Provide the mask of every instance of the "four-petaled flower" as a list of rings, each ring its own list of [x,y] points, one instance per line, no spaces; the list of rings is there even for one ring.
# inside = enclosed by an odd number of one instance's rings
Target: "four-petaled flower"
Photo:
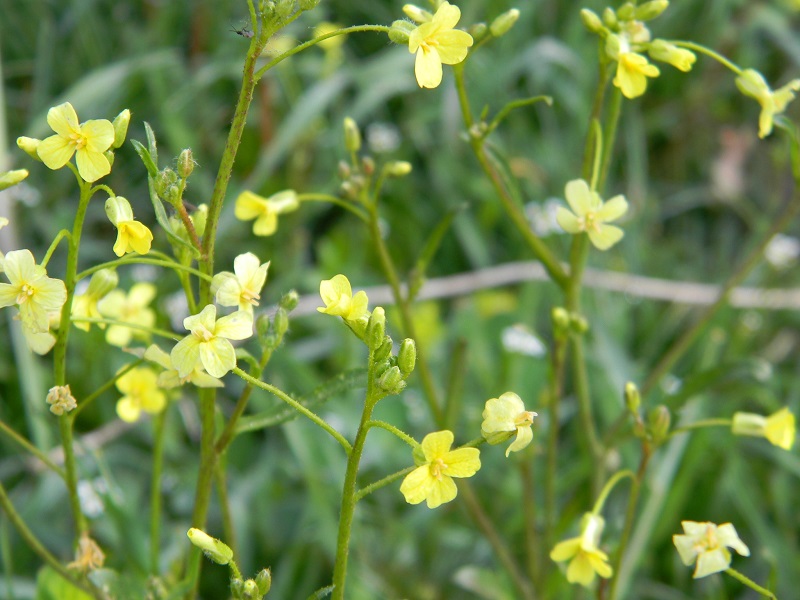
[[[71,314],[73,318],[73,323],[76,327],[89,332],[91,323],[79,321],[86,318],[95,319],[103,318],[98,308],[98,302],[114,289],[118,283],[118,277],[114,269],[102,269],[92,275],[89,285],[84,293],[73,298]],[[97,326],[102,329],[106,328],[106,323],[101,323]]]
[[[135,221],[129,201],[123,197],[109,197],[104,206],[109,219],[119,232],[113,248],[114,253],[119,257],[130,252],[135,252],[139,254],[146,254],[150,251],[153,235],[149,228],[139,221]]]
[[[786,450],[791,450],[796,438],[796,420],[794,414],[786,407],[785,407],[768,417],[753,413],[739,412],[734,414],[732,422],[732,433],[739,435],[746,435],[766,438],[772,444]]]
[[[646,57],[640,54],[633,52],[623,52],[619,55],[616,75],[613,81],[614,85],[617,86],[625,97],[632,99],[644,94],[647,84],[647,77],[651,78],[659,76],[660,72],[656,66],[649,63]]]
[[[134,368],[117,379],[116,384],[117,389],[124,395],[117,403],[116,410],[119,417],[126,422],[134,422],[138,420],[142,411],[152,414],[156,414],[162,411],[166,404],[166,395],[158,388],[157,376],[150,368]]]
[[[38,154],[44,164],[51,169],[60,169],[77,153],[76,161],[79,174],[86,182],[93,182],[108,174],[112,166],[104,153],[110,149],[115,140],[115,131],[111,122],[103,119],[91,120],[80,125],[76,112],[69,102],[51,108],[48,112],[47,121],[56,134],[41,141],[38,146]]]
[[[159,365],[166,370],[159,374],[157,383],[159,387],[166,389],[178,387],[188,382],[198,387],[223,387],[224,385],[220,380],[203,371],[201,365],[196,365],[194,370],[184,377],[180,377],[176,368],[173,364],[170,355],[156,345],[150,345],[144,353],[143,358]]]
[[[601,250],[606,250],[615,244],[623,237],[624,233],[620,228],[606,224],[619,218],[627,211],[628,205],[624,196],[618,195],[604,203],[600,196],[594,191],[590,190],[588,184],[582,179],[568,181],[565,190],[565,196],[573,212],[571,212],[562,207],[557,208],[556,219],[559,225],[568,233],[575,234],[586,232],[594,246]]]
[[[260,293],[266,281],[269,262],[262,264],[256,255],[252,253],[237,255],[234,261],[234,273],[224,271],[217,274],[213,277],[211,287],[218,305],[225,306],[235,306],[246,312],[253,313],[253,306],[259,306]]]
[[[242,192],[237,198],[235,205],[235,218],[242,220],[255,220],[253,227],[253,233],[258,236],[271,236],[277,229],[278,215],[294,211],[299,207],[299,201],[296,193],[292,190],[285,190],[266,198],[249,191]]]
[[[726,570],[730,567],[731,559],[731,552],[726,548],[731,547],[742,556],[749,556],[750,552],[747,546],[741,541],[732,524],[726,523],[718,526],[709,522],[682,521],[684,533],[673,535],[673,541],[684,564],[689,566],[696,562],[696,566],[693,577],[698,578]]]
[[[425,88],[435,88],[442,82],[442,64],[454,65],[463,61],[466,57],[469,48],[473,43],[473,37],[466,32],[454,29],[460,18],[461,13],[459,8],[445,1],[440,6],[430,21],[423,23],[409,33],[409,52],[416,53],[415,68],[415,74],[419,86]]]
[[[236,357],[234,348],[229,340],[241,340],[250,337],[253,332],[253,315],[244,311],[238,311],[216,320],[216,306],[208,304],[199,314],[188,317],[184,320],[184,326],[191,333],[175,345],[170,354],[172,363],[177,370],[180,378],[186,378],[196,370],[200,363],[212,377],[220,378],[236,366]]]
[[[428,507],[432,509],[452,500],[457,496],[457,487],[452,477],[464,478],[474,475],[480,468],[479,450],[475,448],[458,448],[450,451],[454,438],[452,431],[444,430],[426,435],[421,444],[420,449],[423,456],[418,467],[406,476],[401,485],[400,490],[409,504],[417,504],[426,499]]]
[[[356,321],[368,315],[368,297],[364,291],[360,291],[353,295],[351,285],[347,277],[341,273],[328,280],[323,280],[320,285],[320,295],[326,306],[316,308],[319,312],[343,318],[347,321]]]
[[[65,284],[60,280],[47,277],[45,268],[36,264],[32,254],[28,249],[7,252],[3,261],[4,271],[10,283],[0,285],[0,308],[14,305],[18,306],[23,327],[32,334],[49,332],[49,313],[60,311],[66,300],[67,296]]]
[[[98,302],[98,309],[102,315],[118,321],[122,324],[114,324],[109,327],[106,333],[106,341],[110,344],[121,347],[127,346],[134,337],[148,339],[150,334],[145,330],[153,327],[155,323],[155,313],[149,306],[156,294],[156,288],[152,283],[141,282],[133,285],[127,294],[122,290],[113,290]],[[124,323],[136,325],[145,329],[127,327]]]
[[[800,79],[793,80],[777,90],[772,91],[764,78],[759,72],[753,69],[745,69],[736,80],[736,85],[742,93],[757,100],[761,106],[759,121],[759,137],[763,138],[770,134],[773,128],[774,117],[784,112],[787,106],[795,97],[795,92],[800,91]]]
[[[516,440],[506,449],[506,457],[512,452],[520,451],[529,445],[533,438],[532,427],[533,420],[538,414],[532,411],[526,411],[523,403],[519,396],[512,392],[506,392],[498,398],[489,399],[486,403],[482,414],[483,420],[480,431],[489,444],[500,444],[516,433]]]
[[[571,583],[576,583],[588,587],[593,581],[596,575],[605,578],[611,577],[613,570],[608,563],[608,556],[598,548],[600,537],[605,524],[603,518],[598,514],[588,513],[583,517],[581,535],[577,537],[565,540],[557,544],[550,553],[550,558],[557,562],[570,561],[566,573],[567,580]]]

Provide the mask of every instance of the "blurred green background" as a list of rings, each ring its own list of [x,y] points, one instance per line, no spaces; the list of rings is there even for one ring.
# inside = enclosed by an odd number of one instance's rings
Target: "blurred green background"
[[[0,198],[0,213],[13,221],[0,235],[5,250],[27,246],[40,258],[57,231],[71,223],[78,197],[69,172],[51,172],[15,147],[16,136],[45,137],[47,108],[69,100],[81,119],[111,118],[126,107],[134,113],[128,138],[144,141],[143,121],[151,123],[160,143],[161,166],[189,146],[198,164],[185,199],[197,205],[208,200],[232,115],[247,41],[234,32],[248,21],[244,0],[0,0],[0,169],[28,168],[31,178]],[[380,34],[349,35],[340,56],[316,47],[277,66],[258,86],[228,194],[230,200],[243,188],[267,195],[283,189],[337,193],[343,117],[355,118],[376,161],[407,160],[415,166],[411,176],[388,183],[381,208],[390,249],[401,270],[411,269],[428,234],[448,210],[466,203],[430,267],[431,278],[531,258],[465,143],[450,72],[438,90],[419,90],[413,76],[413,56]],[[631,204],[624,243],[589,260],[597,268],[686,281],[721,282],[792,194],[787,147],[780,136],[757,140],[758,104],[737,92],[730,72],[702,56],[688,75],[666,66],[641,99],[625,102],[607,196],[624,192]],[[776,581],[779,598],[794,598],[800,582],[800,459],[756,439],[735,438],[722,428],[678,438],[655,455],[643,497],[624,588],[629,599],[756,598],[735,582],[717,576],[694,582],[670,542],[682,519],[733,523],[754,554],[732,565],[759,582]],[[466,69],[473,107],[496,111],[509,99],[547,93],[555,103],[516,111],[492,138],[516,179],[514,193],[540,228],[548,199],[562,197],[565,182],[578,176],[596,75],[596,39],[581,26],[578,8],[603,9],[598,2],[463,0],[461,26],[492,18],[515,5],[522,15],[511,33],[477,53]],[[228,453],[229,489],[241,566],[246,575],[271,565],[274,599],[304,598],[330,581],[344,461],[335,443],[305,421],[239,436]],[[512,586],[459,500],[434,511],[406,505],[394,484],[358,504],[348,597],[426,600],[515,598]],[[529,356],[502,341],[514,325],[550,341],[549,310],[561,300],[552,283],[532,282],[419,305],[416,315],[438,385],[443,390],[450,372],[461,382],[456,439],[463,442],[478,435],[484,400],[514,389],[534,411],[547,381],[547,356]],[[668,403],[675,421],[800,407],[798,311],[725,309],[646,404]],[[109,391],[76,424],[89,442],[80,461],[82,487],[95,536],[107,554],[107,566],[124,572],[132,599],[145,596],[151,424],[120,428],[114,410],[117,395]],[[276,236],[256,239],[227,202],[220,225],[217,268],[230,270],[234,256],[248,250],[271,262],[264,306],[291,289],[314,295],[320,280],[344,272],[357,287],[384,283],[366,228],[342,209],[314,203],[281,218]],[[641,382],[669,344],[692,319],[697,308],[588,289],[585,298],[592,397],[602,432],[620,415],[624,382]],[[698,41],[761,73],[776,87],[800,74],[800,15],[796,2],[728,0],[675,2],[650,28],[657,37]],[[364,348],[334,319],[320,315],[293,319],[287,343],[269,365],[267,380],[300,397],[343,370],[364,366]],[[499,448],[485,448],[474,488],[515,555],[523,562],[524,515],[540,513],[545,419],[531,449],[507,461]],[[30,356],[5,310],[0,321],[0,417],[46,450],[58,445],[57,427],[43,400],[50,381],[48,360]],[[168,572],[186,549],[199,439],[196,402],[187,392],[169,407],[164,494],[163,569]],[[0,477],[28,522],[58,557],[71,560],[69,506],[58,477],[36,473],[7,438],[0,438]],[[586,480],[593,467],[583,456],[574,398],[563,400],[557,536],[576,536],[578,519],[593,503]],[[402,16],[400,0],[325,0],[282,33],[304,42],[319,22],[388,24]],[[91,392],[130,359],[119,351],[102,351],[102,332],[72,332],[69,380],[76,398]],[[4,572],[0,598],[31,599],[38,560],[0,517],[0,538]],[[108,185],[131,201],[138,219],[154,227],[144,170],[130,144],[118,151]],[[415,381],[407,392],[380,404],[377,415],[420,438],[433,428]],[[403,444],[378,430],[370,436],[361,477],[366,483],[408,465],[412,458]],[[99,204],[90,207],[81,254],[82,267],[109,260],[114,234]],[[783,261],[764,262],[746,283],[770,288],[798,286],[797,239],[785,238]],[[177,280],[140,268],[120,270],[121,286],[149,278],[159,286],[159,325],[169,328],[180,291]],[[330,399],[319,411],[351,437],[360,416],[360,389]],[[607,504],[606,547],[613,552],[622,524],[627,493],[617,489]],[[206,563],[202,594],[207,600],[225,597],[226,571]],[[541,598],[584,598],[553,568]],[[611,458],[626,468],[638,464],[637,443],[624,437]],[[228,415],[241,384],[231,377],[218,403]],[[253,412],[280,408],[272,397],[254,393]],[[565,258],[569,239],[550,230],[546,239]],[[219,535],[221,515],[214,505],[207,531]],[[63,274],[64,252],[57,251],[48,269]],[[533,478],[534,498],[523,499],[522,477]],[[467,359],[454,367],[448,359],[464,343]],[[787,112],[797,122],[797,104]]]

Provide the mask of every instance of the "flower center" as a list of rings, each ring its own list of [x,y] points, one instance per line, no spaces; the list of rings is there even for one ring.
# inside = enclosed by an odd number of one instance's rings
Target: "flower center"
[[[258,300],[260,299],[260,295],[256,292],[251,290],[244,289],[241,294],[241,299],[245,302],[253,305],[258,307],[259,303]]]
[[[446,470],[447,466],[442,458],[438,458],[430,463],[430,471],[432,476],[438,480],[441,480],[443,476],[443,471]]]
[[[714,527],[708,526],[703,536],[698,539],[693,548],[699,553],[701,553],[711,549],[719,548],[719,542],[716,535],[716,531]]]
[[[216,336],[201,324],[192,330],[192,334],[204,342],[208,342]]]
[[[73,133],[69,136],[71,141],[75,146],[77,150],[83,149],[87,143],[87,137],[79,133]]]
[[[588,211],[580,220],[584,231],[590,231],[599,232],[601,223],[597,218],[595,211]]]
[[[31,285],[27,283],[23,283],[17,296],[16,301],[17,305],[21,305],[28,300],[31,299],[35,292],[35,288]]]

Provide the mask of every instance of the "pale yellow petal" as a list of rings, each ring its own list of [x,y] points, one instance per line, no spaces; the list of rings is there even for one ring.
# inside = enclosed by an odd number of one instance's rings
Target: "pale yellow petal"
[[[242,311],[238,311],[221,318],[216,322],[214,334],[219,337],[231,340],[241,340],[249,338],[253,333],[253,318],[252,314]]]
[[[461,13],[460,9],[457,6],[449,4],[449,2],[445,1],[440,6],[433,17],[432,22],[438,29],[451,29],[455,27],[460,19]]]
[[[268,211],[260,215],[255,221],[253,227],[253,233],[258,236],[270,236],[277,230],[278,222],[277,214],[272,211]]]
[[[235,350],[230,342],[223,338],[216,337],[209,341],[199,344],[199,355],[201,363],[207,372],[212,376],[218,378],[222,377],[236,366]]]
[[[566,209],[559,206],[556,211],[556,220],[559,226],[566,232],[572,234],[577,234],[583,232],[583,226],[581,222],[573,213]]]
[[[426,460],[430,462],[447,454],[454,440],[454,434],[448,430],[444,430],[427,434],[421,443],[421,447]]]
[[[600,250],[606,250],[621,240],[624,234],[623,230],[615,226],[609,225],[601,225],[598,230],[589,230],[588,232],[590,240],[594,246]]]
[[[418,504],[425,500],[429,493],[432,484],[435,480],[430,476],[430,470],[428,465],[424,465],[415,469],[405,477],[399,489],[409,504]]]
[[[55,170],[62,168],[71,158],[75,152],[75,146],[70,139],[59,135],[55,135],[44,139],[38,144],[37,153],[44,164],[49,168]]]
[[[604,222],[608,222],[613,221],[624,215],[628,209],[628,204],[624,196],[618,195],[605,202],[601,209],[597,211],[596,216],[597,219]]]
[[[141,413],[141,408],[138,402],[136,402],[132,397],[126,396],[117,401],[116,411],[121,420],[131,423],[138,420]]]
[[[100,153],[106,152],[111,146],[114,141],[115,134],[113,125],[109,120],[100,119],[98,120],[90,120],[84,123],[80,127],[81,133],[85,136],[87,147],[92,151]]]
[[[459,448],[445,454],[442,458],[447,468],[446,475],[453,477],[469,477],[475,474],[479,470],[481,465],[479,457],[480,451],[476,448]]]
[[[473,43],[473,39],[471,35],[463,31],[457,30],[452,30],[438,34],[436,38],[439,45],[436,49],[443,64],[453,65],[461,62],[467,57],[468,49]]]
[[[440,479],[433,479],[426,499],[428,508],[432,509],[436,508],[442,504],[452,501],[457,495],[457,487],[454,481],[450,477],[444,476]]]
[[[572,559],[577,554],[580,549],[581,537],[575,537],[560,542],[554,547],[550,553],[550,559],[558,563]]]
[[[243,191],[237,198],[235,205],[235,217],[240,220],[252,220],[268,212],[267,202],[266,199],[249,191]]]
[[[177,343],[173,348],[170,354],[171,361],[174,367],[178,372],[179,377],[184,378],[194,371],[200,359],[200,342],[194,335],[189,335]]]
[[[422,88],[435,88],[441,83],[443,74],[442,67],[442,62],[437,52],[423,46],[416,52],[415,69],[415,74],[418,84]]]
[[[699,554],[693,578],[700,578],[712,574],[724,571],[730,567],[731,559],[730,552],[723,548],[706,551]]]
[[[107,157],[101,152],[94,151],[86,147],[77,150],[76,163],[80,175],[86,182],[93,182],[101,178],[110,173],[111,169],[111,165]]]
[[[62,136],[68,137],[79,131],[79,124],[77,115],[72,105],[68,102],[60,105],[50,108],[47,115],[47,121],[49,126],[58,134]]]
[[[580,217],[599,207],[597,200],[596,195],[592,193],[586,181],[582,179],[576,179],[568,182],[565,187],[565,197],[572,211],[576,216]]]

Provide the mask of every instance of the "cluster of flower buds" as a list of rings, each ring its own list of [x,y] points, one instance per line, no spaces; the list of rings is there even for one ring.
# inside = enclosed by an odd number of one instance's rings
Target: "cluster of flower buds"
[[[572,334],[582,335],[589,330],[589,323],[585,317],[577,313],[569,311],[562,307],[554,307],[551,312],[551,318],[553,325],[554,336],[559,339],[563,339]]]
[[[239,578],[234,578],[231,582],[231,591],[234,600],[260,600],[266,596],[270,589],[272,580],[270,569],[262,569],[254,579],[243,580]]]
[[[280,346],[289,327],[289,313],[296,308],[299,298],[296,290],[291,290],[282,297],[275,314],[271,317],[263,313],[256,321],[256,331],[259,342],[265,352],[275,350]]]
[[[400,348],[396,355],[392,354],[394,344],[392,338],[385,333],[385,310],[381,307],[376,307],[370,316],[366,330],[366,342],[370,351],[374,365],[374,371],[378,387],[382,392],[384,396],[399,394],[406,386],[406,381],[413,371],[416,363],[416,348],[414,340],[407,338],[401,343]]]

